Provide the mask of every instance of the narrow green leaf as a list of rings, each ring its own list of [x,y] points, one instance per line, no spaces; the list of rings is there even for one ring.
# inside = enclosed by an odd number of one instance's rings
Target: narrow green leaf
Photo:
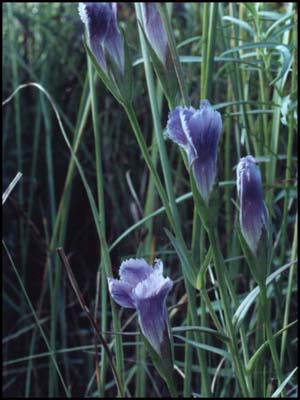
[[[234,323],[236,329],[239,329],[240,325],[245,317],[249,309],[259,294],[259,288],[258,286],[251,290],[251,291],[242,302],[236,311],[233,317],[233,325]],[[269,285],[274,280],[283,272],[287,269],[293,264],[297,262],[297,260],[294,261],[283,266],[271,274],[270,274],[266,280],[266,284]]]
[[[223,20],[231,22],[236,25],[237,25],[242,28],[248,31],[253,36],[257,35],[256,34],[255,30],[246,22],[240,19],[233,17],[227,16],[223,16]]]
[[[274,32],[279,25],[283,23],[287,20],[291,18],[294,14],[294,12],[293,12],[285,15],[281,18],[272,24],[265,34],[265,38],[267,39],[271,36],[272,37],[275,32]]]
[[[187,343],[188,343],[197,348],[200,348],[209,352],[211,352],[219,355],[223,357],[228,360],[232,359],[231,358],[229,354],[229,353],[222,349],[212,346],[197,342],[186,338],[179,335],[174,335],[174,337],[175,337]]]
[[[287,377],[282,383],[276,390],[271,397],[274,398],[279,397],[282,392],[284,388],[288,383],[297,370],[298,368],[297,366]]]
[[[164,228],[166,234],[171,242],[171,243],[175,250],[181,262],[182,266],[182,267],[187,278],[192,285],[194,287],[195,287],[196,281],[196,274],[195,270],[191,264],[184,251],[180,242],[173,236],[171,232]]]
[[[178,332],[197,331],[204,333],[210,334],[215,336],[221,340],[226,342],[230,341],[230,338],[224,333],[210,328],[199,326],[182,326],[178,327],[174,327],[170,330],[174,333]]]
[[[257,363],[264,352],[268,347],[269,346],[269,342],[268,340],[264,342],[254,354],[248,362],[246,368],[247,373],[251,373],[256,364]],[[288,329],[293,326],[299,321],[297,320],[296,320],[291,323],[287,325],[272,336],[275,338],[279,336]]]

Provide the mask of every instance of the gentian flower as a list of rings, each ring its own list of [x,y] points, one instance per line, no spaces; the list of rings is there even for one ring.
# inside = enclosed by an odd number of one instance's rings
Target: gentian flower
[[[108,278],[109,290],[112,297],[121,307],[133,308],[137,310],[139,324],[143,334],[156,352],[161,355],[162,346],[167,343],[169,338],[167,312],[166,305],[166,298],[174,283],[168,278],[164,278],[162,274],[163,270],[163,264],[160,260],[156,260],[154,268],[150,267],[144,259],[130,259],[125,261],[121,264],[119,272],[120,280],[111,278]]]
[[[241,158],[237,168],[237,189],[240,200],[240,224],[242,233],[249,247],[254,254],[256,253],[261,236],[263,227],[267,228],[267,212],[263,200],[262,181],[260,171],[253,156],[251,155]]]
[[[141,3],[142,10],[142,14],[143,22],[145,33],[150,44],[164,66],[166,62],[167,52],[167,38],[159,11],[158,10],[158,3]]]
[[[200,194],[204,201],[208,204],[209,197],[214,183],[216,174],[217,146],[222,129],[222,122],[220,113],[213,110],[208,100],[203,100],[200,105],[200,109],[196,110],[192,107],[178,107],[174,110],[170,112],[167,125],[168,137],[183,148],[187,153],[189,165],[192,169],[196,184]]]
[[[117,3],[79,3],[78,11],[82,21],[86,25],[88,32],[90,46],[97,61],[103,70],[107,73],[107,64],[105,56],[105,50],[107,51],[123,75],[124,71],[124,48],[121,36],[117,23]]]

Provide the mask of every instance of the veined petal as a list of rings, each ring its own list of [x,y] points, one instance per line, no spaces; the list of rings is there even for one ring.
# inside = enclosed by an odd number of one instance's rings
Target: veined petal
[[[204,161],[199,158],[194,161],[192,167],[193,173],[197,187],[201,196],[204,200],[207,205],[209,198],[215,179],[216,173],[216,163],[215,159],[211,158],[206,158]]]
[[[121,306],[127,308],[135,308],[135,305],[134,300],[132,294],[132,286],[126,282],[123,282],[119,280],[111,278],[108,278],[108,282],[109,288],[110,293],[115,302]]]
[[[163,64],[167,63],[166,62],[167,48],[167,38],[166,33],[163,26],[162,20],[157,7],[157,3],[141,3],[142,9],[142,15],[145,33],[146,33],[148,40],[155,52]]]
[[[188,156],[189,165],[192,169],[199,192],[207,204],[209,199],[210,193],[212,189],[216,174],[217,151],[217,147],[222,128],[222,122],[220,113],[212,109],[208,100],[202,100],[199,111],[193,108],[179,107],[169,113],[167,128],[169,138],[185,149]]]
[[[166,298],[173,285],[172,281],[168,278],[164,278],[158,269],[145,280],[139,283],[133,291],[136,307],[138,313],[139,323],[143,333],[151,345],[160,356],[161,353],[161,346],[164,336],[167,332]]]
[[[111,7],[112,15],[111,23],[110,23],[107,34],[104,40],[104,45],[107,50],[112,58],[119,68],[122,73],[124,73],[124,61],[125,63],[124,48],[122,38],[118,27],[117,20],[117,3],[109,3]]]
[[[188,123],[191,137],[195,147],[197,151],[198,156],[201,161],[208,159],[212,159],[216,160],[217,154],[217,146],[219,138],[221,133],[222,127],[222,122],[221,118],[220,113],[212,109],[209,102],[205,100],[201,102],[200,110],[199,110],[193,114]]]
[[[246,156],[240,160],[237,170],[237,187],[240,200],[240,224],[243,235],[248,245],[254,254],[256,254],[257,249],[261,236],[263,226],[267,227],[267,212],[263,200],[262,181],[260,171],[253,156]]]
[[[196,112],[194,108],[190,107],[175,107],[177,108],[169,113],[167,127],[168,137],[173,141],[179,145],[184,148],[188,156],[190,166],[197,156],[197,152],[191,137],[189,127],[189,122],[194,113]]]
[[[79,3],[78,11],[83,23],[87,26],[90,46],[98,62],[102,68],[107,72],[107,67],[103,48],[104,46],[123,74],[124,70],[124,50],[123,43],[117,23],[116,12],[117,8],[116,3]]]
[[[120,267],[119,274],[121,281],[125,282],[133,288],[140,282],[146,279],[153,272],[153,268],[149,266],[147,262],[143,259],[130,259],[123,262]]]
[[[102,45],[108,32],[111,21],[113,16],[111,8],[108,3],[79,3],[78,9],[82,22],[86,25],[88,32],[90,46],[100,66],[106,71],[106,64],[103,50]]]
[[[102,44],[107,34],[111,21],[113,17],[112,9],[109,3],[85,3],[81,2],[83,3],[79,3],[78,10],[80,16],[83,23],[87,26],[90,38],[96,38]]]

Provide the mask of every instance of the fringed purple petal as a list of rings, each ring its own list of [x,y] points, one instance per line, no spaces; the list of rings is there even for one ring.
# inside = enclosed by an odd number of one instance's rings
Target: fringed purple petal
[[[207,205],[209,198],[215,179],[216,173],[216,163],[215,159],[211,158],[206,158],[204,161],[199,158],[194,161],[192,167],[193,173],[198,190],[201,196],[204,200]]]
[[[108,32],[111,21],[113,16],[111,8],[109,4],[105,3],[79,3],[78,9],[82,22],[86,25],[88,32],[90,46],[93,52],[96,59],[101,67],[106,71],[106,64],[103,50],[102,45]]]
[[[144,280],[153,272],[153,268],[150,267],[144,259],[130,259],[123,262],[120,267],[119,274],[121,281],[125,282],[133,288],[140,282]]]
[[[158,5],[155,3],[141,3],[142,9],[142,15],[145,33],[146,33],[148,40],[155,52],[163,64],[165,65],[166,61],[167,51],[167,38],[162,21],[161,17],[158,10]]]
[[[109,3],[79,3],[78,11],[83,23],[87,26],[90,38],[92,39],[97,38],[100,44],[102,44],[106,36],[111,22],[113,17],[112,8]]]
[[[208,100],[201,101],[200,109],[196,111],[193,107],[188,108],[184,107],[178,107],[174,110],[170,112],[168,120],[167,129],[169,138],[185,149],[187,153],[190,167],[192,165],[193,172],[198,189],[201,195],[207,204],[209,199],[210,193],[212,189],[216,174],[217,147],[222,128],[222,122],[220,113],[213,110]]]
[[[167,126],[168,137],[173,141],[179,145],[184,148],[188,156],[190,166],[197,157],[197,152],[193,143],[190,133],[189,126],[189,122],[195,112],[196,112],[194,108],[178,107],[169,113],[168,121]]]
[[[238,194],[240,198],[240,224],[243,235],[248,245],[254,254],[256,254],[257,249],[261,236],[263,226],[267,227],[267,212],[263,200],[262,181],[260,171],[253,156],[248,156],[241,159],[237,168],[237,184]]]
[[[194,145],[197,151],[198,156],[200,161],[204,162],[209,159],[216,162],[217,156],[217,148],[218,142],[222,129],[222,122],[221,118],[220,113],[212,109],[209,102],[205,100],[201,102],[200,110],[194,113],[190,119],[188,124],[191,137]]]
[[[104,52],[102,47],[103,46],[99,45],[98,39],[97,41],[96,38],[93,40],[90,39],[90,46],[93,53],[98,63],[105,72],[107,72],[107,66],[106,64]]]
[[[121,306],[127,308],[135,308],[135,305],[134,300],[132,296],[132,286],[126,282],[122,282],[122,281],[116,279],[108,278],[108,282],[109,288],[110,293],[115,302]]]
[[[173,285],[171,279],[162,277],[160,270],[157,269],[145,280],[139,283],[133,292],[135,300],[140,325],[143,333],[151,345],[157,352],[159,354],[161,354],[161,345],[168,328],[167,325],[166,298]]]

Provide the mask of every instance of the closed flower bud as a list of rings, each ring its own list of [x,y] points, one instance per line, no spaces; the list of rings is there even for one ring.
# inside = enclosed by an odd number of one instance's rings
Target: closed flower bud
[[[149,43],[164,66],[166,64],[167,52],[168,47],[167,42],[167,38],[159,11],[158,10],[158,3],[141,3],[142,11],[143,24],[145,33],[149,42]]]
[[[256,255],[263,228],[267,229],[267,213],[263,198],[261,174],[254,158],[251,155],[241,158],[237,168],[237,189],[240,202],[240,224],[242,233],[251,251]]]
[[[124,48],[121,36],[117,23],[117,3],[79,3],[78,11],[82,21],[87,26],[90,47],[97,61],[103,70],[107,73],[107,63],[105,55],[105,51],[107,51],[112,59],[119,69],[122,74],[124,74]]]

